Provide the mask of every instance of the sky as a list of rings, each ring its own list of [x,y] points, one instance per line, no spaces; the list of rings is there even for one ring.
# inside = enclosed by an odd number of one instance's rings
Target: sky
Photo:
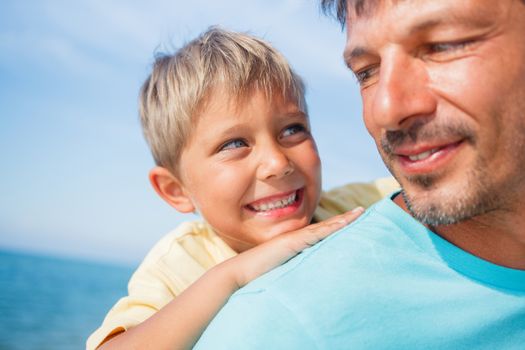
[[[327,189],[350,182],[368,181],[389,175],[362,123],[360,98],[355,79],[343,63],[344,32],[336,21],[321,14],[317,0],[251,0],[191,1],[167,0],[134,1],[114,0],[25,0],[1,0],[0,8],[0,248],[33,251],[48,254],[130,264],[139,262],[156,241],[183,221],[197,218],[178,213],[156,196],[147,179],[148,172],[154,164],[141,132],[137,109],[138,90],[150,71],[155,53],[173,51],[212,25],[255,34],[270,42],[288,58],[294,68],[307,82],[307,98],[312,126],[323,164],[323,188]]]

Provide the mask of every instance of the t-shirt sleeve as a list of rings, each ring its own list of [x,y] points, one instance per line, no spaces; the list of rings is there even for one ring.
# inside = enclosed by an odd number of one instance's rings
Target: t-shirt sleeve
[[[157,271],[151,267],[145,267],[141,266],[136,272],[131,279],[128,286],[129,294],[118,301],[111,309],[106,316],[101,326],[88,338],[86,346],[87,350],[95,349],[107,339],[113,335],[127,330],[141,323],[150,317],[176,296],[165,281],[167,279],[163,276],[159,276],[161,271]]]
[[[198,350],[228,350],[241,349],[260,350],[277,349],[297,350],[317,349],[316,344],[296,315],[277,299],[273,297],[268,293],[263,291],[232,296],[228,302],[209,325],[194,348]]]
[[[107,339],[113,335],[126,331],[146,320],[172,300],[197,279],[210,267],[217,263],[218,258],[212,256],[208,251],[209,247],[202,243],[200,237],[200,230],[196,230],[193,225],[183,224],[158,242],[152,249],[130,279],[128,286],[128,295],[120,299],[107,314],[102,324],[88,339],[86,345],[86,350],[94,350]],[[211,247],[220,250],[221,246]],[[223,252],[226,258],[228,252]]]

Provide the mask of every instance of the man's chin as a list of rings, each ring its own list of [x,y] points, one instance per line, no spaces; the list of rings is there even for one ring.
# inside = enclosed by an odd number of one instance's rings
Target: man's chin
[[[403,188],[402,196],[408,210],[413,217],[422,223],[429,226],[435,226],[456,224],[480,215],[484,214],[498,206],[496,202],[496,198],[479,183],[466,183],[456,182],[447,184],[432,184],[427,187],[421,184],[414,186],[409,185]]]
[[[433,198],[433,196],[427,193],[410,194],[404,190],[401,193],[407,209],[412,216],[417,220],[426,225],[432,226],[447,225],[457,223],[464,218],[459,217],[453,213],[449,212],[446,207],[442,205],[443,201],[440,200],[439,196],[435,196],[438,198]]]
[[[401,194],[408,212],[416,219],[425,225],[434,226],[456,223],[459,219],[454,214],[449,212],[447,202],[447,196],[443,188],[447,188],[447,184],[441,184],[437,176],[425,175],[419,175],[417,176],[410,176],[398,179],[402,188]]]

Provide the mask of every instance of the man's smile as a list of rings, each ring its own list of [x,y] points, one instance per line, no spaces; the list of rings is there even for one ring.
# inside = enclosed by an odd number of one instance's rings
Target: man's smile
[[[456,156],[465,143],[464,138],[462,140],[444,143],[429,145],[416,145],[408,147],[401,147],[394,150],[393,158],[399,165],[401,171],[407,175],[417,175],[428,174],[437,171],[444,166]]]

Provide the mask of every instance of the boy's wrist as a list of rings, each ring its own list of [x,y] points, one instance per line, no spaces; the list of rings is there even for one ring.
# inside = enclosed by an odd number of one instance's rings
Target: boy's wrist
[[[232,293],[243,286],[245,283],[243,282],[244,278],[244,275],[239,268],[239,264],[235,263],[239,261],[238,256],[235,256],[215,266],[208,271],[209,273],[214,274],[223,281],[225,281],[220,283],[225,283],[232,288]]]

